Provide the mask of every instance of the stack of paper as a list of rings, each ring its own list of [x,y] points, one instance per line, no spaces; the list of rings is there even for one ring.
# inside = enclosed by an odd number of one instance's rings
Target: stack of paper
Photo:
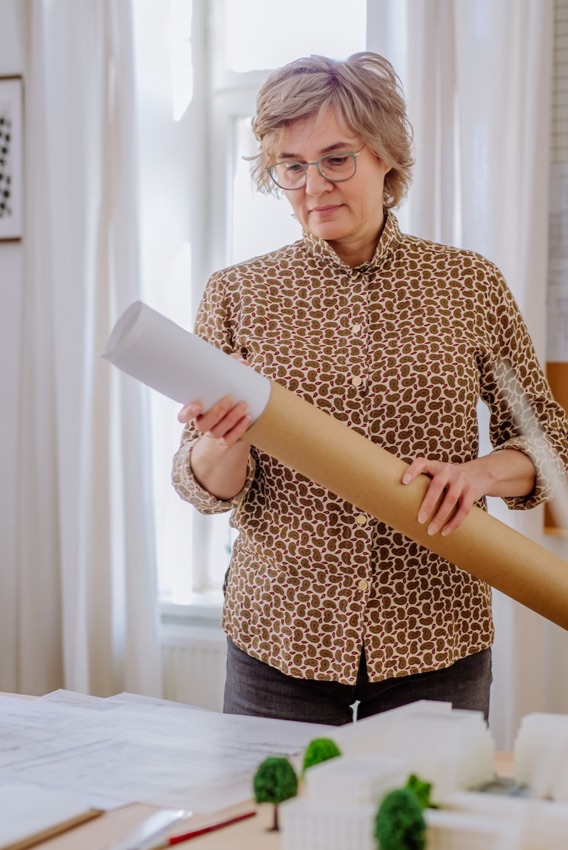
[[[120,695],[103,699],[64,691],[33,700],[0,698],[0,783],[25,782],[81,794],[96,808],[111,808],[121,803],[141,802],[170,808],[212,812],[250,799],[253,776],[259,764],[269,755],[299,757],[312,738],[329,734],[330,726],[245,716],[227,715],[193,708],[184,704]]]

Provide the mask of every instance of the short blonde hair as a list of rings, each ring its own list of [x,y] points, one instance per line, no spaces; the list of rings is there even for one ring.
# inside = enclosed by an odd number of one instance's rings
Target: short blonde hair
[[[411,181],[411,171],[413,163],[412,142],[412,130],[406,114],[406,106],[400,82],[391,64],[380,55],[370,52],[359,52],[342,61],[316,55],[298,59],[271,73],[259,91],[256,103],[256,114],[252,121],[253,132],[260,145],[259,153],[253,159],[252,175],[259,190],[268,194],[280,194],[265,168],[274,162],[274,152],[280,130],[295,121],[313,116],[317,118],[330,108],[334,109],[338,117],[354,132],[361,136],[368,147],[380,160],[391,168],[384,179],[384,207],[389,208],[396,207],[405,196]]]

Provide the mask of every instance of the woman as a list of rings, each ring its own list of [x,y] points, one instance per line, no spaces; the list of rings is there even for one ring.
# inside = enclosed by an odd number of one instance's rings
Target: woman
[[[519,434],[503,391],[503,380],[513,372],[556,455],[558,468],[568,466],[568,422],[551,396],[520,313],[499,271],[482,256],[401,234],[392,210],[403,199],[411,176],[411,132],[397,78],[388,62],[376,54],[359,53],[342,62],[315,56],[298,60],[273,73],[259,92],[253,128],[260,147],[253,173],[259,188],[284,193],[304,231],[297,243],[214,274],[207,285],[196,321],[196,333],[292,390],[409,463],[404,484],[425,473],[431,480],[418,515],[431,534],[451,534],[475,504],[484,506],[485,495],[502,496],[512,508],[531,508],[551,494],[546,438]],[[178,493],[205,514],[232,510],[232,525],[239,531],[229,569],[223,619],[229,642],[224,710],[231,712],[335,724],[348,722],[357,703],[359,718],[422,698],[449,701],[456,707],[488,712],[493,632],[490,587],[248,445],[245,435],[250,422],[244,402],[226,397],[205,411],[197,401],[178,414],[186,425],[174,463],[173,481]],[[493,452],[478,458],[477,404],[480,398],[490,407]]]

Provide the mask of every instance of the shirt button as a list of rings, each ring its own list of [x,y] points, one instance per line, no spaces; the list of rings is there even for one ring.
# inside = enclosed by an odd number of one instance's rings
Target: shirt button
[[[359,334],[361,331],[361,325],[359,324],[354,324],[352,327],[352,333],[357,334]]]
[[[363,381],[362,377],[358,376],[353,376],[351,380],[353,386],[358,387],[363,383]]]
[[[358,581],[358,586],[359,590],[364,591],[368,590],[368,582],[363,579]]]
[[[363,526],[367,524],[367,518],[364,514],[360,514],[356,517],[356,521],[358,525]]]

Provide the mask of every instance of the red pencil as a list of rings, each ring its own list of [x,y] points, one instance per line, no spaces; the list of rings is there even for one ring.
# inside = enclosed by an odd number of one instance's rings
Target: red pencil
[[[176,835],[169,838],[167,842],[168,846],[175,845],[199,836],[225,827],[249,818],[256,815],[256,811],[249,811],[242,814],[237,815],[209,825],[193,829],[183,834]]]

